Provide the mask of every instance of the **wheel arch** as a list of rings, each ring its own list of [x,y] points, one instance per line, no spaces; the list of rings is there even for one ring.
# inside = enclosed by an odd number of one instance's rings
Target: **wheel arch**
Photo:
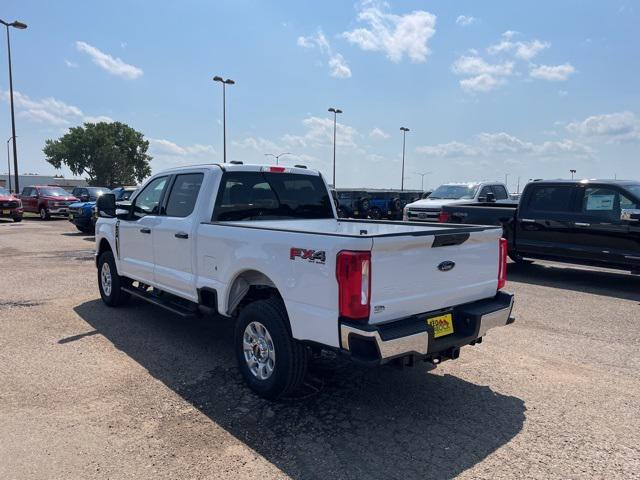
[[[229,285],[224,297],[225,300],[224,313],[230,316],[238,312],[245,305],[256,300],[276,296],[282,299],[282,296],[275,282],[267,275],[256,269],[247,268],[236,273]]]

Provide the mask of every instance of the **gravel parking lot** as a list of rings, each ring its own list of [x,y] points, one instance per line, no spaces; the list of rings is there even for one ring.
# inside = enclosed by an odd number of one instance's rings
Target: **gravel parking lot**
[[[176,320],[171,314],[136,300],[122,309],[107,309],[99,299],[93,255],[93,238],[80,234],[65,220],[43,222],[27,218],[21,224],[0,223],[0,479],[171,478],[416,479],[439,478],[637,478],[640,474],[640,278],[624,274],[538,263],[530,266],[510,265],[508,290],[516,292],[515,324],[489,333],[481,345],[464,348],[458,361],[447,362],[429,373],[427,367],[366,369],[327,356],[314,364],[308,390],[299,398],[273,404],[255,397],[242,383],[231,349],[232,322],[224,319]]]

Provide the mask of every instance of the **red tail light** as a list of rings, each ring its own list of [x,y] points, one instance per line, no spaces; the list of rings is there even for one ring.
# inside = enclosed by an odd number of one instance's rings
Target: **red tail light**
[[[439,213],[438,220],[441,223],[448,223],[451,217],[450,213],[442,211]]]
[[[268,166],[270,167],[265,167],[261,170],[266,171],[267,171],[271,173],[284,173],[287,169],[286,167],[274,166]]]
[[[498,280],[498,284],[497,289],[503,289],[506,283],[507,261],[507,257],[508,249],[507,240],[503,238],[499,238],[499,257]]]
[[[337,256],[337,262],[336,275],[338,283],[339,309],[340,316],[346,318],[354,320],[364,320],[368,319],[370,311],[371,269],[371,253],[363,251],[341,251]]]

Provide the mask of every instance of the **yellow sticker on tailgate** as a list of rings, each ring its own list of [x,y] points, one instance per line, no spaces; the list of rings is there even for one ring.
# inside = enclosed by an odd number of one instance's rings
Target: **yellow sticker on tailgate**
[[[433,328],[434,332],[434,338],[437,338],[454,333],[453,326],[452,314],[449,313],[427,319],[427,323]]]

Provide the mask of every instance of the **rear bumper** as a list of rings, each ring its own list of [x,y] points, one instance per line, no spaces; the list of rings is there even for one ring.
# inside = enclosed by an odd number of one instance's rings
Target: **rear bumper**
[[[460,347],[476,342],[491,329],[512,323],[515,319],[511,316],[514,298],[512,294],[499,291],[495,297],[454,307],[445,311],[429,312],[378,325],[359,324],[355,322],[341,321],[340,326],[340,341],[342,350],[350,354],[353,359],[364,363],[383,364],[398,357],[411,356],[420,356],[427,360],[434,359],[456,358]],[[444,313],[453,313],[454,333],[437,339],[433,337],[433,330],[427,323],[426,319]]]

